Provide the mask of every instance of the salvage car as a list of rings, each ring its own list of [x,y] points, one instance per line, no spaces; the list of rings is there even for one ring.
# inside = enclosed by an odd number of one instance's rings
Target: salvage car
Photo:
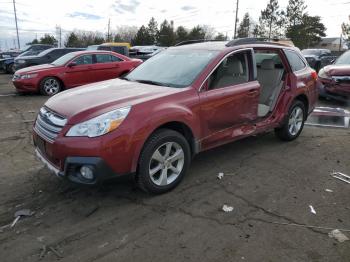
[[[291,141],[297,138],[302,131],[305,121],[314,108],[318,95],[316,87],[317,74],[309,65],[298,49],[284,45],[266,42],[254,42],[247,39],[240,39],[229,42],[207,42],[171,47],[146,61],[121,79],[115,79],[88,85],[63,92],[49,99],[39,111],[33,129],[33,137],[36,154],[55,175],[80,184],[95,184],[110,178],[128,174],[133,174],[139,187],[147,192],[157,194],[166,192],[177,186],[184,177],[190,165],[191,159],[198,153],[246,137],[273,130],[279,138],[285,141]]]
[[[37,65],[43,64],[47,64],[52,62],[64,55],[71,52],[80,51],[85,49],[82,48],[50,48],[43,51],[36,55],[34,55],[22,56],[15,59],[14,64],[14,69],[17,70],[27,67]]]
[[[39,92],[44,95],[52,96],[65,89],[67,89],[90,83],[106,80],[118,77],[127,73],[142,63],[142,60],[136,59],[131,59],[122,55],[106,51],[80,51],[69,53],[61,57],[52,63],[29,67],[16,71],[12,80],[17,92],[21,93],[28,92]]]
[[[331,65],[329,65],[320,70],[319,74],[319,78],[322,84],[320,87],[320,96],[325,97],[332,98],[340,100],[348,100],[350,97],[350,51],[348,51],[343,54]]]
[[[302,50],[302,53],[306,59],[310,66],[318,72],[321,68],[327,65],[332,63],[336,58],[336,56],[333,56],[330,50],[328,49],[306,49]]]

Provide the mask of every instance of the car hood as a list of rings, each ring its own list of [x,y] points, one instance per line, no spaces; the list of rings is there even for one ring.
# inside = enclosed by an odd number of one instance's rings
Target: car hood
[[[334,64],[336,65],[329,65],[323,68],[325,73],[330,76],[350,76],[350,65],[338,65]]]
[[[68,124],[74,124],[115,109],[127,106],[131,106],[164,96],[180,92],[188,88],[174,88],[159,86],[145,84],[118,79],[114,79],[101,82],[90,84],[62,92],[49,99],[46,103],[45,106],[68,119]]]
[[[16,70],[16,74],[17,74],[34,73],[35,71],[35,73],[43,71],[50,69],[57,67],[56,66],[49,64],[43,64],[41,65],[37,65],[24,68],[17,71]]]

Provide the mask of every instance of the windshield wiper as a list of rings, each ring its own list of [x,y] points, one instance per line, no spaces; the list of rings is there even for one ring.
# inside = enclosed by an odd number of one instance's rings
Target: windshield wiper
[[[131,80],[133,81],[141,83],[154,85],[159,86],[163,86],[172,87],[168,84],[163,83],[150,80]]]

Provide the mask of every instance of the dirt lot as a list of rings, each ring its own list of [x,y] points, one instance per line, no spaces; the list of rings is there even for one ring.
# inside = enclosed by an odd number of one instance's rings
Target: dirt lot
[[[0,261],[153,261],[350,261],[350,241],[340,243],[328,237],[330,229],[308,228],[294,225],[299,224],[350,230],[350,185],[334,179],[329,174],[333,170],[350,174],[350,130],[306,127],[298,140],[288,143],[281,143],[271,133],[243,140],[201,154],[196,157],[188,174],[180,186],[170,193],[159,196],[149,196],[136,189],[131,181],[126,179],[107,184],[98,188],[82,188],[71,185],[50,174],[34,156],[31,138],[31,127],[37,111],[47,98],[35,95],[15,97],[9,76],[0,74],[0,166],[0,226],[12,223],[15,211],[26,208],[36,211],[34,216],[20,220],[13,229],[7,228],[0,231]],[[232,213],[221,212],[223,204],[234,206]],[[226,174],[222,180],[216,179],[219,172]],[[317,213],[312,215],[309,205],[313,206]],[[343,232],[350,237],[350,232]]]

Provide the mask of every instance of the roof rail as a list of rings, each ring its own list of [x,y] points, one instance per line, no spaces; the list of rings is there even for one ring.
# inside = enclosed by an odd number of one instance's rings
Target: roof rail
[[[239,39],[235,39],[227,43],[226,46],[229,47],[240,45],[251,44],[267,44],[281,46],[288,46],[285,44],[277,42],[280,40],[278,39],[274,39],[270,40],[267,38],[237,38]]]
[[[203,39],[199,39],[197,40],[188,40],[180,42],[174,45],[175,46],[179,46],[193,44],[205,42],[214,42],[223,41],[221,40],[213,40]]]

